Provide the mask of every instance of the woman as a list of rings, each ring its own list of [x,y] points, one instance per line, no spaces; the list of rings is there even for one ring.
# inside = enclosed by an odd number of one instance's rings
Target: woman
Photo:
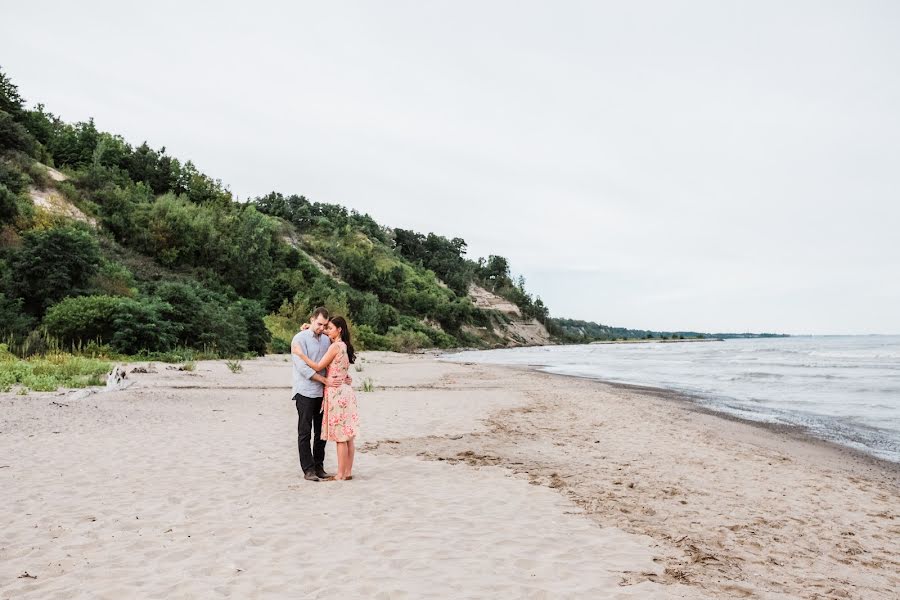
[[[330,382],[342,381],[339,387],[326,386],[323,401],[324,412],[321,439],[336,442],[338,468],[335,480],[352,480],[352,469],[355,452],[355,437],[358,431],[358,421],[357,402],[354,391],[348,381],[349,365],[355,362],[355,352],[350,339],[350,332],[346,320],[339,316],[331,319],[324,330],[331,341],[330,346],[320,362],[314,362],[304,354],[299,355],[311,369],[318,371],[327,368],[326,379]]]

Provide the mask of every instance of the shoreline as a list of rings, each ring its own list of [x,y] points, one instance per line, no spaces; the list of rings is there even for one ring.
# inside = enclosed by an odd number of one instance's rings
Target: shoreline
[[[619,386],[623,389],[643,390],[649,393],[662,392],[673,395],[673,400],[686,401],[698,410],[732,420],[755,425],[814,442],[833,445],[840,449],[850,452],[858,453],[863,457],[882,462],[892,468],[900,468],[900,445],[890,435],[891,431],[855,424],[856,430],[850,430],[850,434],[858,434],[867,430],[872,431],[876,437],[896,446],[896,450],[886,452],[882,455],[877,454],[878,447],[860,443],[858,435],[835,435],[826,428],[824,433],[816,433],[814,428],[798,423],[775,422],[768,420],[756,419],[729,411],[716,405],[721,398],[714,395],[704,395],[674,388],[662,387],[647,384],[610,380],[597,376],[572,373],[556,373],[549,370],[554,366],[542,363],[497,363],[486,362],[477,364],[493,365],[600,382],[612,386]],[[726,341],[722,338],[712,339],[669,340],[636,340],[625,342],[593,342],[584,346],[613,343],[646,343]],[[451,350],[435,355],[441,360],[466,364],[476,364],[471,360],[465,359],[461,360],[448,358],[467,351],[461,350]],[[752,410],[742,411],[752,413]]]
[[[790,440],[826,449],[868,466],[872,466],[893,474],[900,487],[900,461],[894,461],[871,454],[861,449],[846,445],[836,441],[822,438],[810,432],[808,427],[795,424],[775,423],[751,419],[720,410],[701,404],[703,398],[680,390],[636,384],[617,382],[583,375],[554,373],[542,370],[544,366],[532,365],[493,365],[512,370],[541,373],[545,375],[563,378],[573,378],[597,383],[615,389],[631,391],[677,403],[694,412],[756,428]]]
[[[681,343],[686,342],[690,343],[709,342],[721,342],[725,340],[722,338],[710,337],[712,338],[698,338],[676,339],[636,339],[614,340],[600,340],[589,342],[584,345],[615,344],[653,343]],[[572,344],[576,345],[580,344]]]

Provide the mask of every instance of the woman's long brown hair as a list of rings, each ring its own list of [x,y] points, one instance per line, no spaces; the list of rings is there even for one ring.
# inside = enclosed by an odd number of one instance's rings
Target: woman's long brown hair
[[[335,326],[341,329],[341,340],[346,344],[348,357],[351,364],[355,362],[355,351],[351,341],[351,336],[349,327],[345,319],[339,315],[331,319],[331,323]]]

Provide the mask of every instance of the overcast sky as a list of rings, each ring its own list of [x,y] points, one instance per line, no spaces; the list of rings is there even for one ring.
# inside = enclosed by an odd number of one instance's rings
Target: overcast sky
[[[30,103],[40,102],[69,122],[94,117],[99,128],[121,134],[134,145],[146,140],[225,182],[241,200],[275,190],[368,212],[382,224],[466,239],[470,257],[501,253],[554,314],[635,328],[804,333],[900,333],[900,2],[489,2],[157,2],[131,6],[121,2],[29,2],[4,5],[0,22],[0,64]]]

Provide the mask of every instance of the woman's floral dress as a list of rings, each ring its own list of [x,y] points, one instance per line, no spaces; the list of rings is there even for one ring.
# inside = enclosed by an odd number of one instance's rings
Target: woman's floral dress
[[[345,442],[357,436],[359,420],[356,397],[351,385],[345,383],[338,387],[325,387],[325,392],[323,404],[323,424],[321,438],[328,441]],[[338,341],[339,350],[327,369],[327,379],[346,380],[350,365],[345,342]]]

